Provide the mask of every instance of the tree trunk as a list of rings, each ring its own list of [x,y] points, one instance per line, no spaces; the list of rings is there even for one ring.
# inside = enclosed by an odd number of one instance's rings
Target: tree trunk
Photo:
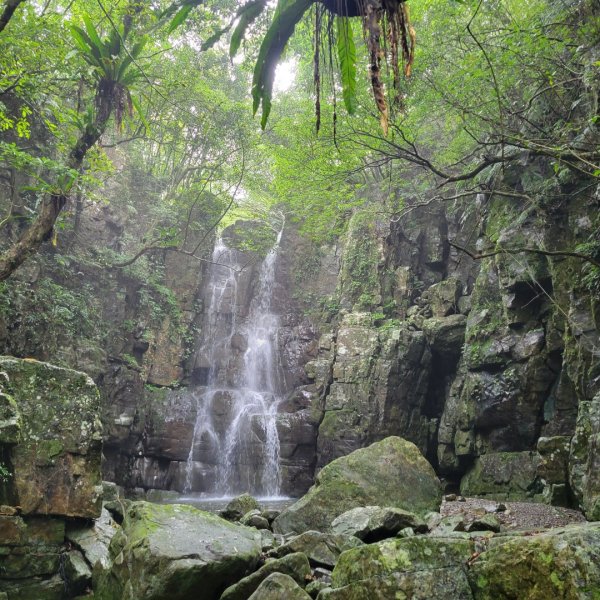
[[[15,11],[18,7],[25,0],[8,0],[0,17],[0,33],[3,31],[12,17]]]
[[[56,221],[65,205],[68,198],[67,193],[46,195],[36,217],[30,226],[12,246],[0,256],[0,281],[4,281],[28,258],[38,250],[42,243],[49,238]],[[70,154],[68,164],[69,168],[80,171],[85,157],[90,148],[98,141],[104,130],[110,117],[113,106],[113,100],[109,97],[100,97],[102,105],[98,106],[96,119],[92,125],[88,126],[78,139]]]

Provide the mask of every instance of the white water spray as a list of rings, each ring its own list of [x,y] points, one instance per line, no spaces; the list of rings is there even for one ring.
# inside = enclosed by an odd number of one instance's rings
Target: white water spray
[[[229,249],[220,238],[214,248],[210,279],[210,293],[205,323],[205,332],[199,354],[205,357],[206,369],[205,384],[189,391],[196,403],[196,420],[186,467],[184,493],[192,493],[194,480],[194,462],[211,455],[217,459],[215,489],[203,490],[218,495],[231,495],[245,491],[264,496],[278,496],[280,492],[280,447],[276,424],[277,406],[284,390],[277,361],[279,320],[271,306],[275,281],[275,270],[282,231],[280,231],[275,244],[264,260],[260,268],[256,290],[245,318],[240,318],[240,304],[238,279],[241,266],[238,261],[238,252]],[[244,338],[246,346],[237,381],[232,382],[228,376],[234,351],[233,336]],[[227,398],[229,421],[219,428],[215,416],[222,408],[223,398]]]

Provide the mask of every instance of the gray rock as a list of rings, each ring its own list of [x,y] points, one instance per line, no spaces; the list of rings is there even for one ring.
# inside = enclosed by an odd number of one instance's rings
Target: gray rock
[[[94,521],[92,525],[87,525],[75,522],[68,524],[66,530],[66,538],[80,550],[82,551],[87,561],[94,567],[98,564],[101,568],[108,569],[110,566],[110,559],[109,546],[112,539],[119,527],[106,509],[102,509],[100,517]]]
[[[263,517],[259,515],[255,515],[249,519],[245,524],[248,526],[253,527],[260,530],[268,530],[270,526],[268,520]]]
[[[237,583],[225,590],[220,599],[221,600],[246,600],[259,586],[268,576],[274,573],[280,573],[290,576],[299,585],[304,586],[311,575],[311,569],[306,555],[299,553],[292,553],[280,559],[272,559],[268,561],[257,571],[242,579]]]
[[[468,525],[467,530],[469,532],[482,531],[486,531],[499,532],[501,528],[501,524],[497,517],[491,514],[486,514],[476,519]]]
[[[467,320],[465,316],[461,314],[457,314],[446,317],[434,317],[423,321],[422,328],[425,334],[427,340],[433,349],[444,361],[449,363],[460,355],[464,342]]]
[[[310,600],[311,597],[289,576],[281,573],[273,573],[263,581],[255,592],[247,600]]]
[[[397,533],[397,537],[402,538],[414,537],[416,534],[413,528],[409,527],[407,527],[402,529]]]
[[[91,585],[92,579],[92,572],[88,564],[81,553],[75,549],[66,554],[63,573],[65,578],[69,594],[74,595],[82,593],[87,588]]]
[[[228,520],[238,521],[242,519],[249,511],[256,510],[260,513],[260,506],[257,500],[249,494],[244,494],[232,499],[221,513],[222,517]]]
[[[331,523],[331,530],[338,534],[353,535],[368,543],[379,541],[386,538],[395,536],[400,530],[409,527],[422,533],[427,531],[427,524],[413,513],[392,507],[367,506],[355,508],[340,515]]]
[[[464,532],[466,529],[465,518],[460,515],[451,515],[442,518],[436,528],[432,531],[431,535],[438,537],[442,537],[453,532]]]
[[[303,552],[308,558],[312,566],[320,566],[333,567],[337,561],[342,552],[363,545],[359,539],[353,536],[329,534],[315,531],[308,531],[294,537],[282,545],[274,551],[274,555],[281,556],[294,552]]]

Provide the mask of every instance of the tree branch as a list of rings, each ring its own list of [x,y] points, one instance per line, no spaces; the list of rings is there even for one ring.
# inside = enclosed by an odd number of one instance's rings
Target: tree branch
[[[18,7],[24,0],[7,0],[1,15],[0,16],[0,33],[4,30],[13,16],[15,12]]]
[[[550,251],[534,248],[504,248],[490,252],[481,254],[477,254],[464,247],[449,240],[449,245],[466,254],[474,260],[479,260],[503,254],[510,254],[529,253],[553,257],[570,257],[579,259],[589,263],[600,269],[600,261],[599,261],[588,255],[572,251]]]

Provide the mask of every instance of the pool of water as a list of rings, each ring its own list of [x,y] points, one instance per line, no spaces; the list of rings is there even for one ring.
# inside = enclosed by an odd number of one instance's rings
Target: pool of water
[[[205,511],[217,513],[225,508],[228,503],[233,499],[233,496],[225,496],[217,497],[200,494],[189,494],[178,496],[171,496],[161,499],[161,503],[174,504],[185,504],[190,505]],[[281,496],[271,496],[269,497],[258,497],[256,498],[263,509],[267,509],[282,510],[292,505],[297,499]]]

